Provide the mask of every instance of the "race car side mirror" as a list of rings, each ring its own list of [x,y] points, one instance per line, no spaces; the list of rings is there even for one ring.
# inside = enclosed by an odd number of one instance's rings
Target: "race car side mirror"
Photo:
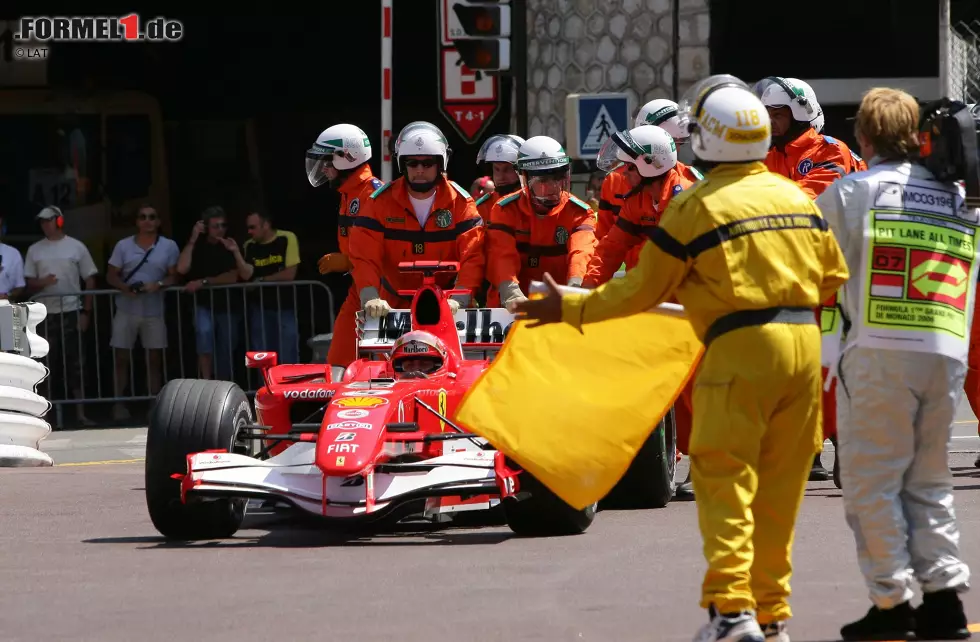
[[[276,352],[246,352],[246,368],[262,369],[265,370],[276,366],[278,362],[278,357]]]

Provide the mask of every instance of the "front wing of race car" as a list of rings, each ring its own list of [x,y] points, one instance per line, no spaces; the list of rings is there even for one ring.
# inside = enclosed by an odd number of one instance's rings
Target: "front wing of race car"
[[[181,480],[181,501],[186,502],[211,498],[256,498],[281,500],[311,514],[326,518],[350,519],[354,518],[381,519],[409,502],[441,497],[495,496],[494,505],[504,497],[513,496],[518,489],[517,474],[506,465],[503,454],[492,450],[456,452],[412,463],[378,463],[356,475],[344,477],[324,475],[315,464],[315,443],[296,443],[274,457],[264,460],[224,451],[208,451],[187,455],[188,474],[173,476]]]

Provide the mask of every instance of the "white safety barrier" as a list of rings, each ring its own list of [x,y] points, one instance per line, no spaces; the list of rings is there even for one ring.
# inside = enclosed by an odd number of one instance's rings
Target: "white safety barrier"
[[[40,443],[51,431],[50,424],[41,418],[52,408],[50,402],[36,393],[37,386],[49,375],[48,369],[36,360],[47,355],[49,347],[47,341],[36,334],[36,329],[46,316],[45,305],[38,303],[14,304],[4,300],[0,302],[0,466],[50,466],[54,464],[50,456],[39,450]]]

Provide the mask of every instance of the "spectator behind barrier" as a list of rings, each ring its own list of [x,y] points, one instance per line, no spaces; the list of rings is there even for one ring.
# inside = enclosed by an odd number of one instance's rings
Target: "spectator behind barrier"
[[[115,355],[114,393],[116,397],[122,397],[129,376],[130,356],[138,335],[143,348],[147,350],[149,395],[156,395],[162,386],[162,353],[167,347],[167,333],[164,318],[164,297],[161,289],[173,285],[176,280],[176,266],[180,251],[174,241],[159,234],[160,219],[154,207],[144,205],[137,212],[137,234],[124,238],[116,244],[110,257],[106,280],[110,286],[120,290],[122,294],[116,297],[116,312],[113,318],[111,340]],[[113,407],[113,418],[119,422],[129,419],[129,412],[118,401]]]
[[[83,336],[90,326],[93,306],[93,296],[87,296],[83,303],[75,293],[79,291],[82,280],[87,291],[96,289],[95,277],[98,272],[88,248],[80,241],[63,233],[63,215],[57,207],[52,206],[43,208],[36,216],[45,238],[32,244],[27,251],[23,270],[32,299],[45,305],[47,313],[45,320],[38,326],[38,333],[49,341],[49,350],[46,360],[50,373],[43,385],[46,389],[45,396],[50,399],[66,399],[69,385],[74,399],[85,399],[83,387],[84,349]],[[83,404],[76,404],[77,421],[84,426],[95,425],[86,417]]]
[[[235,284],[238,279],[235,256],[225,245],[227,223],[224,209],[215,205],[204,210],[201,220],[195,224],[188,242],[179,257],[176,269],[186,280],[185,291],[193,296],[195,307],[195,333],[198,358],[198,376],[203,379],[210,379],[214,371],[218,379],[233,381],[233,365],[237,348],[238,328],[241,321],[239,292],[226,289],[207,292],[200,289],[214,285]]]
[[[289,282],[295,280],[300,260],[298,241],[292,232],[276,229],[268,215],[252,211],[246,219],[247,230],[251,238],[244,243],[244,256],[234,239],[224,238],[225,246],[234,254],[239,277],[244,281],[255,283],[270,282]],[[274,351],[278,353],[280,363],[295,363],[299,362],[298,345],[298,335],[293,286],[251,288],[247,296],[249,349],[253,351]]]
[[[19,251],[8,245],[0,243],[0,299],[18,299],[23,292],[25,286],[23,261]],[[6,227],[3,223],[2,217],[0,217],[0,239],[6,235]]]

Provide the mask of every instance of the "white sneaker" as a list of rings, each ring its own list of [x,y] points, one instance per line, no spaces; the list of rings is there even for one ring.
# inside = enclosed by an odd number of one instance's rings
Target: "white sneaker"
[[[744,611],[738,614],[730,616],[719,614],[713,605],[709,609],[710,622],[700,629],[693,642],[766,642],[766,639],[752,611]]]
[[[787,632],[787,623],[784,621],[779,621],[777,622],[773,622],[763,627],[762,630],[765,636],[765,640],[768,642],[791,642],[790,636]]]

